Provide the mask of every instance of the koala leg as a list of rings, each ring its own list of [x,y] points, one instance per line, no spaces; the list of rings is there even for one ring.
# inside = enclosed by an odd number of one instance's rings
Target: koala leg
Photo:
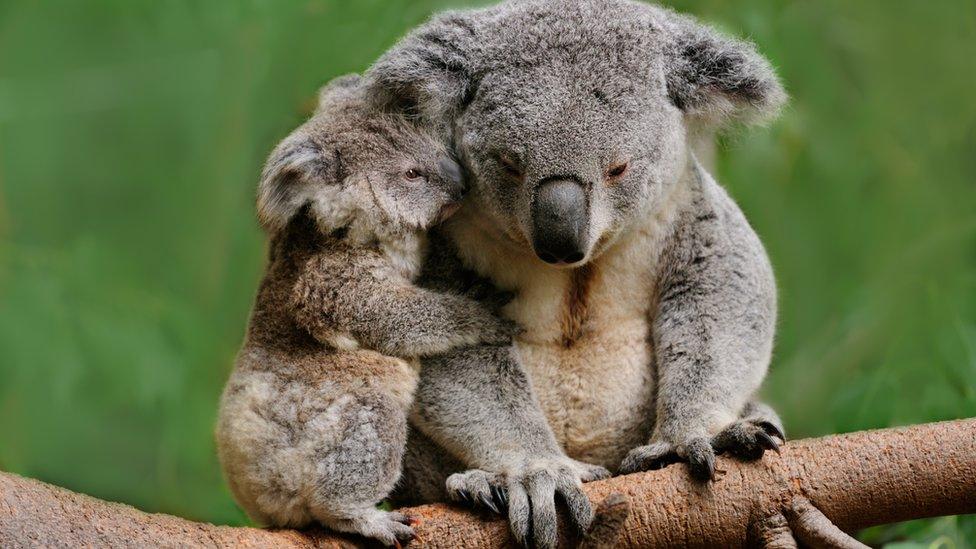
[[[378,510],[375,505],[390,493],[400,475],[403,451],[406,440],[406,418],[403,410],[382,395],[373,393],[360,395],[339,412],[338,420],[345,424],[341,438],[337,444],[318,455],[315,466],[316,474],[310,488],[314,488],[308,503],[310,514],[321,523],[337,531],[355,533],[378,540],[388,546],[411,540],[414,534],[405,515]]]
[[[235,372],[225,390],[218,422],[217,437],[220,458],[230,485],[239,503],[256,522],[271,526],[303,527],[316,522],[338,531],[361,534],[391,546],[413,538],[407,517],[377,509],[375,505],[389,494],[399,477],[406,436],[406,414],[402,403],[374,388],[361,388],[356,391],[344,390],[329,382],[316,383],[282,377],[266,372]]]

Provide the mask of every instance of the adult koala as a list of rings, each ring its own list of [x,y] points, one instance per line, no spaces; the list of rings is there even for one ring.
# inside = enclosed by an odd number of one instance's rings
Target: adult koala
[[[554,492],[575,503],[580,483],[601,474],[565,456],[628,473],[686,460],[695,478],[712,478],[716,451],[754,460],[784,435],[774,411],[753,400],[769,364],[775,323],[776,293],[772,271],[761,243],[733,201],[701,166],[689,147],[693,133],[735,121],[753,122],[773,116],[786,97],[770,65],[747,43],[722,36],[691,19],[662,8],[628,0],[522,0],[477,10],[446,13],[419,27],[381,58],[367,74],[375,94],[386,107],[408,111],[443,130],[472,179],[473,190],[463,209],[443,229],[446,243],[467,267],[517,295],[503,310],[526,330],[515,343],[524,370],[504,352],[487,352],[483,363],[460,364],[449,357],[425,362],[412,421],[414,428],[401,493],[428,500],[444,497],[444,476],[469,467],[488,472],[451,477],[454,493],[490,498],[489,486],[506,489],[513,532],[520,541],[554,544]],[[576,509],[585,527],[588,508]]]

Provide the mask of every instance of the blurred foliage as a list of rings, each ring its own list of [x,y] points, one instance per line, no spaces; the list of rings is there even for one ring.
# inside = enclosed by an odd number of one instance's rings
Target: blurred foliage
[[[95,0],[89,2],[0,0],[0,468],[154,511],[229,524],[247,522],[230,498],[216,464],[211,432],[218,396],[239,344],[262,265],[264,244],[253,215],[253,190],[262,161],[273,144],[301,121],[320,85],[335,75],[362,70],[405,31],[448,3],[434,0],[281,1]],[[769,248],[781,287],[781,319],[776,354],[765,392],[798,437],[976,415],[976,102],[971,99],[976,78],[976,5],[971,0],[755,1],[675,0],[672,5],[755,41],[778,67],[794,101],[771,129],[736,132],[723,138],[717,176],[734,194]],[[868,530],[864,540],[893,547],[976,547],[974,517],[949,517]]]

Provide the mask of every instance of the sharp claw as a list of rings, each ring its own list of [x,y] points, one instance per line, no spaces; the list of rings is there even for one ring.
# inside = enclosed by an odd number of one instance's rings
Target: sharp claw
[[[714,481],[716,478],[715,458],[713,454],[703,454],[705,455],[699,456],[700,460],[694,460],[689,462],[690,471],[693,477],[701,481]]]
[[[481,504],[497,514],[501,513],[500,512],[494,501],[486,495],[483,494],[479,496],[479,500]]]
[[[507,507],[507,493],[499,487],[493,485],[491,488],[492,494],[495,500],[503,507]]]
[[[767,421],[763,421],[758,424],[767,434],[778,437],[780,440],[785,441],[786,437],[782,430],[779,427],[772,423]]]
[[[766,449],[772,450],[777,453],[781,452],[779,445],[766,431],[760,431],[757,433],[757,437],[761,446]]]
[[[697,480],[702,481],[708,481],[713,479],[713,472],[708,470],[702,466],[696,465],[691,465],[690,468],[690,472],[693,477]]]

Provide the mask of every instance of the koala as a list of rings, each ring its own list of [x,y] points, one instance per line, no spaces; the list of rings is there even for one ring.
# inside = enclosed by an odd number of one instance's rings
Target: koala
[[[222,397],[216,433],[220,460],[235,498],[255,521],[266,525],[300,527],[316,521],[337,531],[356,533],[393,545],[413,538],[409,517],[375,508],[399,479],[407,431],[407,416],[417,379],[418,358],[480,343],[509,344],[514,324],[498,318],[490,309],[467,297],[423,289],[413,284],[422,267],[428,229],[455,211],[465,189],[460,170],[437,138],[400,117],[379,112],[364,101],[358,76],[350,76],[334,82],[323,90],[316,114],[275,148],[264,169],[258,191],[258,217],[270,236],[269,262],[255,302],[245,340]]]
[[[524,329],[515,340],[516,361],[479,362],[477,367],[446,355],[425,360],[415,398],[401,493],[437,500],[483,493],[505,502],[515,539],[545,547],[555,544],[554,495],[586,479],[584,473],[551,458],[532,462],[533,448],[546,447],[551,436],[569,458],[626,474],[684,461],[693,477],[707,481],[714,476],[716,453],[754,460],[786,439],[780,419],[755,397],[770,363],[776,318],[776,286],[770,262],[759,239],[734,201],[704,168],[692,150],[697,137],[732,124],[760,123],[775,116],[787,97],[769,62],[748,42],[725,36],[691,18],[657,6],[630,0],[521,0],[473,10],[444,13],[415,29],[379,59],[366,74],[371,101],[389,111],[410,113],[444,137],[471,179],[472,188],[461,209],[440,230],[461,264],[516,295],[501,311]],[[546,425],[513,419],[513,402],[521,402],[519,419],[541,413]],[[476,405],[457,395],[478,394]]]

